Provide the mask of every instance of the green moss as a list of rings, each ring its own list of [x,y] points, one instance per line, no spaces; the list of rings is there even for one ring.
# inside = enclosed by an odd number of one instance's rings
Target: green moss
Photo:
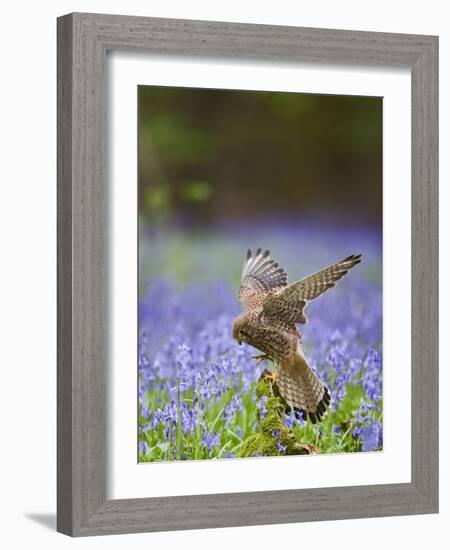
[[[274,456],[289,455],[312,454],[318,450],[311,445],[303,445],[298,442],[294,434],[285,425],[283,421],[286,404],[277,392],[276,384],[274,387],[271,382],[267,377],[268,371],[264,371],[259,380],[256,389],[256,397],[259,402],[262,398],[266,398],[264,405],[265,410],[262,419],[259,410],[257,414],[260,425],[260,431],[248,437],[245,441],[239,453],[238,457]]]

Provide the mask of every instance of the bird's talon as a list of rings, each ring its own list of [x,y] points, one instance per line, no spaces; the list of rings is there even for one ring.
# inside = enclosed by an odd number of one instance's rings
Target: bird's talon
[[[263,379],[266,380],[270,381],[270,382],[273,386],[275,383],[276,378],[274,373],[267,372],[263,374]]]
[[[269,360],[270,358],[267,354],[264,354],[260,355],[256,355],[252,356],[252,359],[255,359],[257,363],[258,364],[263,361],[265,360]]]

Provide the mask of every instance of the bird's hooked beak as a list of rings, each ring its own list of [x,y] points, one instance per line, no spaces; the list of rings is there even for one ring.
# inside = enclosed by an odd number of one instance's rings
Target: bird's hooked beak
[[[246,332],[242,331],[240,331],[237,336],[237,338],[236,338],[240,346],[243,343],[248,343],[248,335]]]
[[[240,329],[240,327],[236,321],[233,325],[233,338],[237,341],[239,345],[241,345],[243,340],[242,336],[243,336]]]

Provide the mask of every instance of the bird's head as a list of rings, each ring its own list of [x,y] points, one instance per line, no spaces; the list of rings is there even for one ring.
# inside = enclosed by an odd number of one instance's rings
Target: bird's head
[[[248,342],[251,335],[251,330],[249,326],[247,317],[243,314],[236,318],[233,324],[233,336],[237,341],[240,345],[244,342]]]

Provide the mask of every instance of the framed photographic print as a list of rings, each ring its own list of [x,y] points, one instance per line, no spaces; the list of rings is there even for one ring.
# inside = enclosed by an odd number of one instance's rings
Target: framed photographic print
[[[58,22],[58,530],[72,536],[305,521],[438,512],[437,218],[437,150],[438,44],[437,37],[71,13]]]

